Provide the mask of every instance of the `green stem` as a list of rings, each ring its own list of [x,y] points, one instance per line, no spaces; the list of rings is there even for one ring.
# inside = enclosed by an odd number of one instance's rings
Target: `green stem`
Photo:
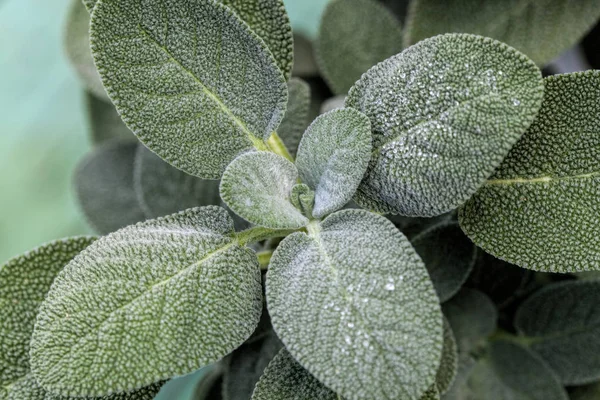
[[[277,133],[278,132],[273,132],[267,141],[267,147],[273,152],[289,160],[289,161],[294,162],[294,159],[290,153],[282,140]]]
[[[261,270],[267,270],[269,264],[271,259],[274,252],[274,250],[267,250],[263,251],[257,252],[257,255],[259,263]]]
[[[261,227],[254,227],[237,233],[237,243],[243,246],[253,243],[268,239],[281,237],[285,237],[292,233],[298,231],[298,229],[273,229]]]

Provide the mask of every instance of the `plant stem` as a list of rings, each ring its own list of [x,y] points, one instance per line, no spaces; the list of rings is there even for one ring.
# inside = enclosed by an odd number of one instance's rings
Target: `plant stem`
[[[243,246],[256,242],[272,238],[284,237],[299,230],[297,229],[273,229],[261,227],[254,227],[237,233],[237,242]]]
[[[258,260],[261,268],[261,270],[267,270],[269,264],[271,259],[274,252],[274,250],[266,250],[258,252],[257,253]]]
[[[282,140],[277,133],[278,132],[273,132],[267,141],[267,145],[270,150],[275,153],[287,159],[292,162],[294,162],[294,159],[290,153]]]

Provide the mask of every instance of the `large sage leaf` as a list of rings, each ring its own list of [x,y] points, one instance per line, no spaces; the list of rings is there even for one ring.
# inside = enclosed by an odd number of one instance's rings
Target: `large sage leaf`
[[[140,144],[137,149],[134,168],[134,184],[137,197],[140,205],[147,217],[154,218],[167,215],[193,207],[211,205],[219,205],[221,201],[219,194],[219,182],[212,180],[204,180],[190,175],[172,166],[153,153],[144,146]]]
[[[320,116],[313,122],[304,134],[298,150],[296,164],[301,180],[315,191],[315,202],[313,212],[314,217],[320,218],[341,208],[350,201],[362,179],[368,165],[371,154],[371,142],[370,121],[365,115],[353,109],[340,109]]]
[[[406,45],[414,44],[423,39],[443,33],[456,32],[477,34],[490,37],[504,42],[528,55],[540,66],[545,65],[565,50],[576,44],[600,17],[600,3],[596,0],[579,0],[574,2],[567,0],[441,0],[413,0],[409,8],[405,38]]]
[[[580,385],[600,380],[600,360],[598,356],[600,349],[600,281],[572,281],[546,286],[525,301],[519,308],[515,317],[515,325],[518,331],[526,337],[531,349],[538,353],[556,373],[564,385]]]
[[[133,177],[133,170],[135,154],[138,145],[137,141],[115,139],[103,144],[87,155],[79,164],[75,172],[74,181],[78,202],[89,223],[98,233],[105,234],[146,219],[143,211],[138,202],[134,188]]]
[[[218,0],[231,8],[237,15],[240,18],[247,23],[250,27],[265,43],[274,57],[280,70],[281,70],[287,80],[290,78],[293,64],[293,39],[292,30],[283,0]]]
[[[261,277],[255,253],[237,243],[231,218],[224,209],[212,206],[187,210],[181,213],[140,223],[123,229],[99,239],[69,263],[57,277],[46,299],[41,305],[31,343],[31,366],[37,380],[46,389],[58,394],[77,396],[97,396],[134,389],[173,376],[186,374],[223,357],[244,342],[256,328],[262,310]]]
[[[370,69],[350,91],[346,104],[363,112],[371,118],[374,150],[368,171],[357,193],[356,199],[360,205],[382,212],[412,216],[435,216],[454,209],[466,201],[486,180],[533,121],[541,104],[543,93],[543,82],[539,69],[523,55],[499,42],[473,35],[449,34],[425,40]]]
[[[448,320],[444,317],[443,345],[443,349],[441,361],[436,377],[436,387],[441,394],[446,393],[452,385],[458,372],[458,354],[457,343]]]
[[[311,98],[310,87],[306,82],[298,78],[291,78],[288,83],[288,89],[289,93],[286,113],[277,131],[287,148],[294,157],[296,155],[299,143],[305,130],[309,126],[308,116],[310,109],[310,102]]]
[[[413,238],[411,242],[417,252],[424,261],[441,303],[445,302],[457,293],[470,274],[477,258],[477,251],[475,246],[464,234],[456,222],[443,222],[425,230]]]
[[[289,351],[305,368],[326,385],[348,399],[419,399],[434,382],[442,353],[442,318],[437,297],[424,265],[405,237],[384,217],[361,210],[343,210],[331,215],[322,222],[313,221],[308,227],[309,234],[297,232],[283,240],[272,257],[266,281],[267,303],[275,330]]]
[[[399,22],[393,14],[384,6],[373,0],[333,0],[327,6],[322,17],[316,46],[317,62],[324,77],[334,93],[340,95],[345,95],[362,74],[378,62],[398,53],[402,50],[402,30]]]
[[[461,227],[476,244],[493,255],[519,266],[539,271],[568,272],[600,269],[600,199],[598,195],[600,181],[600,70],[554,76],[545,79],[546,95],[539,115],[529,130],[511,151],[491,178],[461,209],[459,215]]]
[[[285,79],[263,41],[227,7],[214,1],[194,1],[180,0],[143,2],[136,0],[103,0],[96,5],[92,16],[91,37],[92,50],[96,64],[108,93],[126,123],[148,148],[176,167],[190,174],[209,179],[218,179],[227,165],[241,152],[254,148],[265,149],[264,142],[278,126],[284,114],[287,98]]]
[[[95,95],[86,92],[85,96],[89,123],[89,130],[91,141],[95,146],[112,139],[127,139],[136,140],[135,136],[124,123],[112,103],[100,99]]]
[[[309,221],[298,209],[293,206],[290,200],[291,191],[298,177],[298,172],[294,164],[282,157],[268,152],[253,152],[238,157],[229,165],[223,176],[220,186],[220,191],[223,201],[237,214],[248,221],[257,225],[275,229],[295,229],[306,225]]]
[[[252,396],[252,400],[280,400],[284,399],[303,400],[341,400],[336,394],[327,388],[315,378],[307,371],[291,356],[287,350],[282,349],[269,364],[264,373],[257,384]]]

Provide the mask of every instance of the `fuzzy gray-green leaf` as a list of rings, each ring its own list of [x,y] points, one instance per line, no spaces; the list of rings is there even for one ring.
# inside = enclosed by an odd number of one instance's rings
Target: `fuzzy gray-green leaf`
[[[257,384],[251,399],[254,400],[341,400],[338,396],[326,387],[301,366],[289,353],[286,349],[282,349],[276,357],[271,361]]]
[[[381,212],[411,216],[435,216],[454,209],[466,201],[489,177],[536,117],[543,95],[543,82],[540,70],[524,55],[497,41],[473,35],[449,34],[427,39],[370,69],[350,91],[346,104],[363,112],[371,118],[374,150],[368,171],[357,193],[356,200],[360,205]]]
[[[353,109],[340,109],[320,116],[312,123],[303,136],[298,149],[296,164],[301,180],[315,191],[315,204],[313,212],[314,217],[320,218],[341,208],[350,201],[362,179],[368,165],[371,154],[371,142],[370,121],[365,115]]]
[[[92,16],[91,37],[92,53],[106,89],[126,123],[145,145],[168,162],[187,173],[207,179],[218,179],[228,164],[241,152],[254,148],[265,148],[264,142],[279,125],[284,114],[287,101],[287,90],[285,80],[264,42],[227,7],[213,0],[201,1],[173,0],[168,2],[131,0],[103,0],[96,5]]]
[[[242,344],[251,334],[257,325],[262,309],[261,281],[259,267],[255,253],[237,243],[231,218],[224,209],[212,206],[192,209],[184,212],[131,226],[101,238],[76,257],[57,277],[46,299],[40,308],[31,342],[31,366],[36,379],[46,389],[58,394],[74,396],[97,396],[138,388],[173,376],[186,374],[221,358]]]
[[[90,224],[98,233],[105,234],[146,219],[143,211],[138,202],[133,183],[133,173],[135,153],[138,145],[137,141],[113,139],[96,148],[80,162],[75,172],[74,181],[78,202],[86,218]]]
[[[293,206],[290,200],[291,191],[296,182],[298,174],[296,167],[291,162],[280,156],[267,152],[253,152],[238,157],[229,165],[223,176],[220,187],[221,196],[224,202],[237,214],[248,221],[257,225],[275,229],[295,229],[306,225],[309,221],[300,211]]]
[[[600,2],[596,0],[501,0],[413,0],[410,5],[405,37],[406,45],[414,44],[423,39],[443,33],[457,32],[477,34],[494,38],[514,47],[526,54],[541,66],[546,64],[579,41],[600,17]]]
[[[286,114],[277,131],[279,135],[290,152],[294,156],[296,155],[299,143],[305,130],[309,126],[308,116],[310,109],[310,103],[311,99],[310,86],[305,82],[298,78],[291,78],[288,83],[288,89],[289,93]]]
[[[447,392],[454,382],[458,369],[458,350],[456,341],[451,327],[447,319],[444,317],[443,349],[441,361],[436,377],[436,386],[440,393],[443,394]]]
[[[597,356],[600,351],[600,281],[570,281],[547,286],[529,298],[520,306],[515,317],[515,325],[518,331],[527,338],[532,350],[538,353],[557,374],[564,385],[578,385],[591,383],[600,379],[600,361]]]
[[[411,240],[412,245],[423,260],[436,289],[440,302],[445,302],[458,292],[468,277],[475,264],[477,253],[476,247],[464,234],[456,222],[443,222],[422,232]]]
[[[247,23],[250,27],[265,43],[274,57],[279,68],[287,80],[290,78],[293,64],[293,38],[291,25],[284,4],[283,0],[218,0],[233,10],[237,16]]]
[[[106,101],[109,101],[108,96],[104,88],[93,59],[90,48],[90,37],[89,33],[90,19],[90,15],[81,0],[71,0],[65,33],[65,48],[66,54],[85,87],[96,96]]]
[[[153,153],[144,146],[140,144],[137,149],[134,168],[134,185],[139,203],[148,218],[154,218],[167,215],[193,207],[211,205],[219,205],[221,201],[219,194],[219,181],[205,180],[190,175],[172,166]]]
[[[600,70],[554,76],[545,79],[545,98],[539,115],[529,130],[511,151],[491,178],[461,209],[459,214],[461,227],[474,242],[492,255],[522,267],[538,271],[569,272],[600,269],[600,199],[598,195],[600,185]]]
[[[386,399],[390,398],[417,399],[434,383],[442,352],[442,318],[437,297],[424,265],[406,238],[384,217],[361,210],[345,210],[334,213],[321,222],[313,221],[308,227],[309,234],[295,233],[285,238],[273,255],[267,275],[267,303],[274,329],[292,355],[319,380],[347,399]]]
[[[398,53],[402,50],[402,30],[399,22],[393,14],[385,7],[374,0],[333,0],[327,6],[322,17],[318,38],[316,42],[317,60],[320,70],[334,93],[340,95],[345,95],[362,74],[378,62]]]
[[[89,125],[89,130],[91,141],[95,146],[112,139],[125,139],[136,140],[135,136],[124,123],[112,103],[100,99],[95,95],[88,92],[85,93]]]

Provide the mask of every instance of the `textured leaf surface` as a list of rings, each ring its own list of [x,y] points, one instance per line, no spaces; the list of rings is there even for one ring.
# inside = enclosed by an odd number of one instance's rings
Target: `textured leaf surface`
[[[520,333],[526,336],[532,350],[538,353],[556,373],[564,385],[580,385],[600,380],[600,360],[598,356],[600,349],[600,281],[571,281],[547,286],[526,300],[520,307],[515,317],[515,326]]]
[[[436,377],[436,388],[442,395],[448,391],[455,379],[458,369],[458,353],[457,344],[451,327],[447,319],[444,317],[443,345],[443,349],[441,361]]]
[[[298,150],[296,164],[301,180],[315,191],[315,204],[313,212],[314,217],[320,218],[341,208],[350,201],[362,179],[368,165],[371,154],[371,142],[370,121],[365,115],[353,109],[342,109],[330,112],[319,117],[313,122],[304,134]]]
[[[402,50],[402,30],[399,22],[393,14],[385,7],[374,0],[333,0],[328,5],[322,17],[318,38],[316,42],[317,60],[320,70],[334,93],[340,95],[345,95],[352,86],[369,68]]]
[[[600,198],[598,194],[600,187],[600,70],[554,76],[545,79],[545,98],[538,117],[528,131],[512,150],[492,177],[459,212],[461,227],[476,244],[495,256],[517,265],[538,271],[569,272],[600,269]]]
[[[298,78],[292,78],[288,83],[288,89],[289,93],[286,114],[277,131],[279,135],[290,152],[294,156],[296,155],[299,143],[305,130],[309,126],[308,116],[310,109],[310,99],[311,101],[310,86],[305,82]]]
[[[279,125],[285,111],[287,92],[285,81],[272,56],[262,41],[228,8],[213,1],[172,0],[168,2],[131,0],[103,0],[97,4],[92,17],[91,42],[95,61],[107,91],[126,123],[149,148],[171,164],[193,175],[216,180],[236,155],[255,146],[264,147],[263,143]]]
[[[89,123],[89,129],[91,140],[94,145],[98,145],[111,139],[126,139],[137,140],[134,135],[124,123],[115,108],[113,104],[103,100],[92,94],[86,93],[86,101]]]
[[[472,368],[468,377],[463,384],[448,400],[479,400],[483,399],[490,400],[569,400],[566,392],[550,369],[544,363],[541,359],[524,347],[507,341],[498,341],[490,344],[489,353],[478,361]]]
[[[108,96],[103,86],[92,56],[90,46],[90,36],[89,32],[90,22],[90,15],[81,0],[72,0],[68,14],[65,35],[65,48],[66,54],[82,82],[88,90],[96,96],[108,101]]]
[[[442,309],[453,331],[457,344],[460,355],[467,355],[471,350],[475,349],[489,336],[496,330],[498,314],[495,306],[487,296],[480,292],[473,289],[463,288],[460,292],[449,301],[443,304]]]
[[[241,155],[229,165],[223,176],[220,187],[221,196],[224,202],[237,214],[251,223],[261,226],[277,229],[290,229],[299,228],[308,224],[308,219],[295,208],[290,201],[291,191],[297,180],[298,172],[295,166],[283,157],[267,152],[255,152]]]
[[[292,30],[283,0],[218,0],[231,8],[236,14],[240,18],[246,22],[250,27],[265,43],[274,57],[279,68],[287,80],[290,78],[293,64],[293,41]]]
[[[440,394],[436,386],[434,385],[430,387],[420,399],[421,400],[440,400]]]
[[[386,218],[361,210],[344,210],[331,215],[318,226],[316,221],[309,224],[309,234],[295,233],[285,238],[273,255],[267,276],[267,303],[276,332],[292,355],[319,380],[348,399],[386,399],[391,398],[418,399],[434,382],[442,352],[442,319],[437,297],[423,264],[404,236]]]
[[[244,342],[256,327],[262,310],[260,273],[255,253],[237,244],[234,236],[233,222],[225,210],[218,207],[202,207],[128,227],[100,239],[75,258],[57,277],[39,313],[32,338],[31,351],[32,370],[44,389],[64,395],[79,396],[96,396],[133,389],[173,376],[186,374],[223,357]]]
[[[526,54],[540,65],[545,65],[565,50],[576,44],[600,17],[600,2],[596,0],[582,0],[574,2],[567,0],[448,0],[444,1],[432,0],[416,0],[411,2],[405,36],[407,46],[423,39],[442,33],[456,32],[477,34],[494,38],[510,45]]]
[[[75,172],[74,181],[78,202],[88,221],[97,232],[105,234],[135,223],[144,220],[145,216],[137,200],[134,188],[133,177],[133,170],[135,154],[138,145],[136,141],[114,139],[105,143],[87,155],[79,164]]]
[[[153,218],[167,215],[193,207],[211,205],[219,205],[221,201],[219,194],[219,182],[212,180],[204,180],[190,175],[172,166],[153,153],[141,144],[137,148],[134,169],[134,184],[137,197],[140,205],[147,217]]]
[[[539,69],[523,55],[497,41],[472,35],[448,34],[425,40],[370,69],[350,91],[346,104],[363,112],[371,118],[374,150],[368,171],[357,193],[357,201],[363,206],[382,212],[412,216],[435,216],[451,210],[465,202],[486,180],[533,121],[541,104],[543,93],[543,82]]]
[[[438,224],[414,237],[411,242],[417,252],[424,262],[441,302],[445,302],[458,292],[472,270],[476,260],[477,254],[476,248],[473,244],[464,234],[457,223],[452,222]]]
[[[252,400],[312,400],[316,399],[323,400],[341,400],[336,394],[327,388],[307,371],[291,356],[287,350],[282,349],[269,364],[257,385],[252,396]]]

